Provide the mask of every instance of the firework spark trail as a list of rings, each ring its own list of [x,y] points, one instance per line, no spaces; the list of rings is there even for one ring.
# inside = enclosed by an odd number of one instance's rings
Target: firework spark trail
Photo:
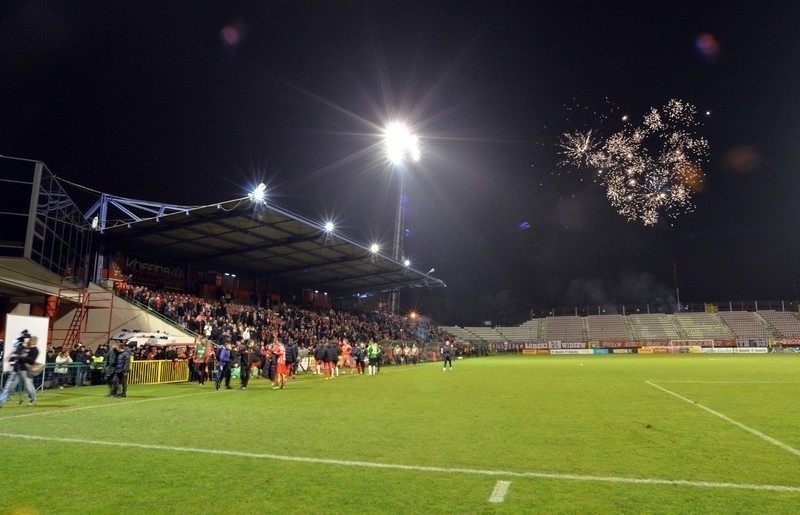
[[[559,145],[563,159],[561,165],[595,169],[606,192],[607,198],[618,213],[631,221],[639,221],[646,225],[654,225],[664,216],[674,217],[694,210],[693,195],[705,181],[701,165],[708,156],[709,146],[704,138],[696,136],[693,129],[699,125],[696,107],[683,101],[673,99],[660,109],[651,108],[639,125],[628,123],[620,130],[603,139],[592,130],[564,134]]]

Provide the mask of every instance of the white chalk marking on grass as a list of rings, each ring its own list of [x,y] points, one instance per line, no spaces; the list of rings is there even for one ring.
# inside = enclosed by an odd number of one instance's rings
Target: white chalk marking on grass
[[[72,408],[46,410],[42,410],[43,406],[31,407],[25,406],[26,413],[17,415],[12,415],[4,417],[0,417],[0,421],[37,416],[51,415],[78,411],[98,409],[120,406],[125,406],[149,402],[168,400],[209,394],[218,392],[214,390],[174,396],[169,396],[127,401],[116,401],[105,404],[101,404]]]
[[[649,385],[682,400],[713,415],[743,430],[752,434],[765,441],[783,449],[797,456],[800,456],[800,450],[794,448],[757,430],[743,424],[723,414],[696,402],[690,399],[656,384],[650,381],[644,381]]]
[[[712,384],[800,384],[798,381],[777,381],[755,380],[748,381],[732,380],[734,381],[728,380],[658,380],[659,383],[689,383]]]
[[[500,480],[496,484],[494,489],[489,499],[489,502],[494,503],[503,503],[509,487],[511,483],[510,481],[506,481]]]
[[[633,478],[535,472],[522,472],[411,465],[357,461],[292,456],[203,448],[182,447],[152,444],[145,444],[44,436],[0,432],[0,437],[4,438],[63,443],[79,444],[148,450],[177,452],[281,461],[365,468],[453,474],[463,474],[541,479],[645,485],[668,486],[680,486],[696,488],[710,488],[800,493],[800,487],[779,485],[730,483],[648,478]]]

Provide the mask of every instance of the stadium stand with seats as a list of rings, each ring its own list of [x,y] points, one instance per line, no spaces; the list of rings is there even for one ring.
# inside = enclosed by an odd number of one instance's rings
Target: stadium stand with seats
[[[724,323],[716,314],[698,312],[700,313],[681,313],[672,315],[673,321],[678,328],[681,336],[690,339],[706,339],[710,338],[719,339],[729,339],[735,337],[734,332],[728,327]]]
[[[791,312],[770,310],[759,310],[758,314],[776,331],[777,335],[787,338],[800,338],[800,320],[796,314]]]
[[[589,315],[587,318],[587,324],[588,336],[590,340],[630,340],[632,337],[623,315],[615,314],[609,314],[605,315]]]
[[[767,338],[769,335],[766,325],[758,315],[752,312],[744,311],[721,311],[717,313],[722,322],[726,324],[738,338]]]
[[[544,338],[548,341],[585,341],[586,337],[584,327],[583,318],[578,316],[560,316],[556,317],[548,317],[544,319]]]
[[[495,329],[504,337],[504,340],[511,342],[527,342],[540,341],[540,319],[534,319],[517,326],[499,326]]]
[[[660,314],[637,314],[629,316],[630,326],[632,335],[637,339],[648,339],[652,340],[667,339],[677,339],[682,338],[669,315]]]

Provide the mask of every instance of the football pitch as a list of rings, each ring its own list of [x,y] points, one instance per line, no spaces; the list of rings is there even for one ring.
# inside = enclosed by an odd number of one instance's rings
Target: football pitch
[[[107,398],[104,386],[41,391],[38,406],[28,407],[11,399],[0,411],[0,513],[534,513],[791,513],[800,507],[800,355],[717,355],[497,356],[459,360],[445,373],[437,362],[411,366],[384,366],[377,376],[343,374],[332,381],[303,372],[283,390],[274,390],[266,379],[253,379],[248,390],[215,390],[212,384],[132,385],[126,399]]]

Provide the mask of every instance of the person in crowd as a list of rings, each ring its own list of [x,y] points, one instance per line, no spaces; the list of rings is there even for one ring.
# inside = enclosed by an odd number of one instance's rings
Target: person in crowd
[[[186,352],[185,358],[188,371],[188,378],[187,382],[193,382],[196,380],[195,373],[194,359],[196,352],[196,348],[190,347]]]
[[[98,385],[103,383],[104,353],[102,355],[100,352],[100,347],[98,347],[98,352],[95,352],[91,357],[91,361],[89,362],[90,374],[90,380],[92,385]]]
[[[454,352],[451,342],[447,340],[444,345],[441,349],[441,354],[443,362],[443,366],[442,371],[445,371],[449,365],[449,370],[452,370],[452,359]]]
[[[116,342],[111,342],[109,350],[106,353],[104,357],[104,368],[103,372],[106,383],[108,386],[109,390],[108,397],[116,397],[117,393],[115,385],[117,358],[120,351],[120,345]]]
[[[217,391],[219,391],[223,380],[226,389],[231,389],[230,383],[231,377],[231,349],[232,345],[230,341],[226,341],[219,353],[218,360],[218,371],[215,386]]]
[[[369,375],[376,375],[379,369],[378,367],[379,365],[381,354],[381,349],[379,345],[373,340],[371,340],[367,348],[367,356],[369,360],[369,364],[368,367],[369,371]]]
[[[363,375],[364,369],[364,343],[354,345],[352,354],[354,362],[355,369],[354,373],[359,375]]]
[[[117,361],[114,378],[114,390],[117,392],[115,397],[122,398],[127,397],[128,381],[128,376],[130,369],[130,365],[133,343],[131,346],[123,347],[117,356]]]
[[[68,381],[70,368],[67,366],[74,362],[73,361],[70,355],[66,350],[62,350],[55,358],[54,376],[54,386],[61,390]]]
[[[338,358],[338,346],[332,340],[327,340],[324,347],[323,359],[325,375],[326,379],[332,379],[334,376],[335,369]]]
[[[314,353],[314,358],[315,362],[314,367],[314,374],[318,375],[324,373],[324,361],[326,352],[325,349],[325,344],[321,339],[315,348]]]
[[[352,353],[352,347],[347,338],[343,338],[341,346],[342,356],[342,366],[350,369],[350,373],[353,374]]]
[[[272,389],[283,389],[285,385],[288,372],[286,360],[286,350],[284,345],[279,338],[276,337],[272,347],[273,356],[275,357],[277,366],[275,380],[275,385]]]
[[[296,379],[296,372],[299,359],[299,349],[297,344],[293,339],[289,339],[285,344],[285,356],[288,374],[286,378],[292,379]]]
[[[72,368],[74,369],[74,378],[76,386],[83,386],[85,381],[85,377],[88,370],[88,362],[90,358],[87,354],[87,349],[81,344],[79,344],[79,348],[77,352],[74,353],[73,361],[74,365]]]
[[[191,360],[193,368],[194,377],[198,382],[199,386],[204,386],[205,382],[207,378],[207,368],[205,360],[199,358],[195,352]]]
[[[36,363],[39,353],[37,346],[38,338],[29,334],[25,329],[14,344],[13,352],[8,357],[8,361],[12,367],[11,371],[6,379],[5,387],[0,395],[0,407],[2,407],[21,380],[28,394],[29,401],[28,406],[34,406],[37,402],[36,390],[32,379],[29,375],[27,365],[33,365]]]
[[[395,365],[401,365],[403,360],[403,346],[398,342],[395,346],[393,350],[393,356]]]
[[[419,357],[419,349],[416,344],[415,342],[411,347],[410,353],[411,361],[411,362],[414,367],[418,363]]]
[[[254,357],[252,347],[252,342],[248,341],[246,342],[242,341],[239,345],[238,357],[239,357],[241,390],[247,390],[248,385],[251,373],[251,367]]]

